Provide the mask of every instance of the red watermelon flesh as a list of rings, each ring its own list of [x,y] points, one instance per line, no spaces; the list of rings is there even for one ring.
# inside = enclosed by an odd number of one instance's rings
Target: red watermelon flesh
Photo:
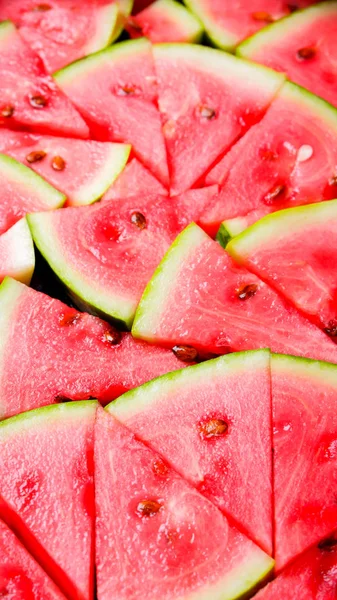
[[[77,107],[89,125],[93,139],[128,143],[132,145],[135,156],[168,188],[169,182],[165,145],[162,131],[160,115],[157,106],[157,85],[150,43],[144,39],[121,42],[92,56],[77,62],[58,72],[55,76],[57,82]]]
[[[211,202],[201,219],[201,224],[211,234],[215,234],[222,220],[245,215],[254,210],[262,208],[267,213],[290,207],[331,199],[337,196],[336,166],[337,162],[337,111],[324,101],[291,83],[286,83],[262,121],[250,130],[246,135],[221,162],[216,168],[217,176],[212,175],[206,178],[206,184],[214,183],[215,178],[221,185],[219,195]],[[296,120],[292,117],[296,113]]]
[[[136,439],[131,432],[102,410],[97,415],[95,442],[96,536],[96,559],[98,596],[100,600],[108,600],[112,598],[142,600],[171,600],[175,599],[198,600],[205,598],[234,600],[253,587],[272,567],[273,561],[234,527],[218,509],[186,482],[162,460],[160,456]]]
[[[41,568],[29,554],[9,528],[0,519],[0,596],[6,600],[65,600],[65,596],[61,592]]]
[[[18,222],[6,232],[0,235],[0,255],[1,259],[0,270],[0,284],[7,275],[28,285],[34,272],[35,262],[35,258],[33,242],[28,225],[24,218]]]
[[[147,198],[136,196],[97,204],[91,207],[69,208],[59,211],[54,211],[46,218],[46,213],[33,214],[29,216],[29,222],[34,240],[40,251],[57,275],[80,300],[80,306],[84,302],[95,311],[122,321],[130,328],[139,301],[148,281],[179,230],[174,207],[168,198],[151,196]]]
[[[127,145],[57,137],[0,129],[0,151],[12,157],[33,169],[51,184],[67,196],[67,203],[74,206],[88,204],[100,198],[123,169],[127,160],[131,148]]]
[[[337,349],[335,344],[322,332],[255,275],[237,265],[217,242],[212,241],[196,224],[192,224],[179,235],[159,266],[144,293],[136,313],[132,331],[134,336],[155,343],[172,346],[176,344],[188,345],[206,352],[223,354],[234,351],[269,347],[272,351],[312,357],[337,362]]]
[[[94,552],[93,542],[94,522],[93,450],[94,423],[97,403],[93,401],[63,405],[54,405],[22,414],[2,422],[0,426],[0,479],[1,495],[0,516],[13,527],[34,557],[65,594],[73,600],[89,600],[93,598]]]
[[[119,334],[106,323],[85,313],[79,313],[60,302],[7,278],[0,287],[1,305],[0,325],[1,385],[0,413],[2,418],[55,402],[69,399],[78,400],[94,397],[106,404],[127,390],[159,375],[186,366],[171,351],[151,346],[135,340],[127,333]]]
[[[282,72],[286,73],[291,80],[325,99],[333,105],[337,106],[337,91],[335,59],[337,48],[337,3],[328,1],[309,8],[305,11],[294,14],[290,17],[262,31],[242,44],[238,49],[239,55],[248,58]]]
[[[258,66],[241,61],[232,56],[216,50],[196,45],[182,44],[158,44],[154,49],[154,53],[159,91],[159,106],[163,120],[163,127],[168,155],[171,180],[171,194],[175,195],[187,190],[201,178],[219,156],[224,152],[255,123],[261,119],[283,81],[283,77],[269,70],[260,70]]]
[[[46,3],[42,3],[37,0],[6,0],[0,7],[0,20],[11,19],[20,29],[20,33],[29,45],[43,60],[46,70],[51,73],[84,56],[100,50],[109,44],[113,37],[119,10],[118,2],[106,0],[87,0],[80,2],[73,0],[50,0]]]
[[[52,134],[82,138],[89,138],[89,130],[82,118],[70,101],[57,86],[55,82],[46,72],[40,59],[23,40],[13,24],[9,20],[0,24],[0,76],[2,89],[0,111],[0,126],[15,129],[24,129],[46,134]]]
[[[163,377],[130,392],[108,406],[107,410],[131,429],[141,439],[162,455],[166,461],[219,508],[232,517],[245,532],[268,553],[272,555],[272,479],[271,448],[271,403],[269,351],[263,350],[234,354],[209,361],[167,377]]]
[[[219,187],[216,185],[201,188],[191,189],[171,199],[174,204],[177,212],[179,224],[182,229],[195,220],[197,222],[214,196],[219,192]]]
[[[141,196],[158,195],[164,196],[168,195],[167,189],[152,175],[150,171],[143,166],[136,158],[132,158],[125,168],[103,197],[103,200],[119,199],[137,195]]]
[[[336,461],[337,453],[337,423],[336,408],[337,374],[335,365],[305,360],[287,356],[273,356],[272,360],[273,420],[275,535],[275,549],[276,567],[279,571],[289,562],[309,547],[327,536],[336,528],[337,522],[336,489],[337,479]]]

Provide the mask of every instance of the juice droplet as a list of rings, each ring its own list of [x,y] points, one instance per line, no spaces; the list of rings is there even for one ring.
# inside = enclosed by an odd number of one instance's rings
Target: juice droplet
[[[248,285],[241,286],[237,291],[237,297],[241,300],[245,300],[255,295],[258,289],[258,285],[256,284],[246,284]]]
[[[184,362],[192,362],[196,360],[198,356],[198,352],[197,351],[194,347],[186,345],[177,345],[172,348],[173,352],[177,358]]]
[[[42,150],[37,150],[39,151],[33,151],[26,156],[26,159],[28,163],[33,164],[33,163],[42,161],[45,156],[46,156],[46,152]]]
[[[65,169],[66,165],[66,163],[64,159],[60,156],[54,156],[51,163],[52,168],[57,171],[62,171]]]
[[[201,434],[204,438],[209,438],[222,436],[228,432],[228,424],[225,420],[221,419],[211,419],[204,422],[199,425],[199,430]]]
[[[162,507],[162,505],[158,502],[159,501],[146,499],[138,503],[137,507],[137,511],[141,516],[150,517],[151,517],[158,513]]]
[[[130,219],[132,224],[136,225],[137,228],[141,230],[145,229],[147,226],[147,222],[145,216],[141,213],[136,211],[131,214],[131,218]]]
[[[305,162],[311,158],[313,154],[313,150],[312,146],[305,144],[299,148],[297,155],[297,161],[301,163]]]

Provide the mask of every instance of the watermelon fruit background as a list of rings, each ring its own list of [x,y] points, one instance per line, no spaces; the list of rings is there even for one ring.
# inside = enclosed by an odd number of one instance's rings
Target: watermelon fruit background
[[[337,1],[269,0],[83,0],[0,0],[0,597],[9,600],[229,600],[253,598],[271,600],[332,600],[337,595],[337,253]]]

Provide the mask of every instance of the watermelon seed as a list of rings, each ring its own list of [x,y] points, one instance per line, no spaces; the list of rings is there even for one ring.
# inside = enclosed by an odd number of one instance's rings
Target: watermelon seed
[[[138,229],[142,230],[146,228],[147,226],[146,218],[145,217],[142,213],[136,211],[131,214],[131,219],[130,219],[132,224],[136,225]]]
[[[35,6],[34,6],[32,10],[34,11],[45,12],[50,10],[51,8],[51,6],[47,4],[39,4]]]
[[[274,21],[273,16],[268,13],[263,11],[260,11],[252,13],[252,18],[257,21],[263,21],[269,23],[270,23]]]
[[[337,539],[333,537],[332,537],[324,540],[319,543],[318,544],[318,548],[321,550],[329,552],[335,550],[337,545]]]
[[[81,314],[79,313],[72,313],[68,314],[62,313],[61,314],[59,318],[59,324],[62,326],[68,326],[76,324],[81,318]]]
[[[121,334],[118,330],[111,326],[103,333],[103,341],[109,344],[110,345],[117,345],[120,343],[121,339]]]
[[[241,287],[237,290],[237,295],[240,300],[245,300],[255,295],[258,289],[258,285],[256,284],[249,284]]]
[[[186,345],[177,345],[172,348],[173,352],[177,358],[184,362],[191,362],[196,360],[198,355],[197,351],[194,347]]]
[[[135,95],[136,91],[136,90],[135,86],[130,85],[126,85],[121,87],[117,90],[117,95],[124,96],[128,96]]]
[[[32,107],[35,108],[40,109],[46,106],[47,104],[47,99],[43,96],[39,95],[35,95],[30,97],[29,101]]]
[[[66,164],[64,159],[60,156],[54,156],[51,163],[52,168],[57,171],[63,171],[65,168]]]
[[[337,335],[337,320],[335,319],[328,321],[328,326],[324,328],[325,333],[331,337],[336,337]]]
[[[140,502],[139,502],[137,506],[137,512],[142,516],[151,517],[158,513],[162,506],[160,503],[154,500],[144,500]]]
[[[1,110],[1,116],[5,118],[10,118],[14,113],[14,107],[10,105],[5,105]]]
[[[205,105],[200,105],[198,108],[198,112],[201,117],[206,119],[208,120],[212,120],[216,117],[216,113],[215,109],[212,108]]]
[[[27,162],[30,163],[40,162],[46,156],[46,152],[42,150],[37,150],[39,151],[34,151],[28,154],[26,157]]]
[[[222,436],[228,432],[228,426],[227,422],[222,419],[211,419],[199,425],[199,430],[203,437],[207,438],[216,437]]]
[[[313,58],[316,54],[316,49],[313,47],[305,47],[303,48],[302,48],[297,51],[297,55],[298,59],[303,60],[308,60]]]
[[[313,154],[313,148],[309,145],[304,144],[300,147],[297,154],[297,161],[300,162],[305,162],[311,158]]]
[[[270,192],[266,194],[264,200],[266,204],[272,204],[274,200],[278,199],[286,190],[286,186],[282,185],[277,185],[277,186],[273,188]]]

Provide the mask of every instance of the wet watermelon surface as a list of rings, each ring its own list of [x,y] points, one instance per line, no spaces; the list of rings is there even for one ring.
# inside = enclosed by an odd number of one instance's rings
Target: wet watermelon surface
[[[335,240],[337,191],[336,2],[221,2],[217,0],[149,1],[68,0],[0,2],[0,216],[0,597],[9,600],[227,600],[250,598],[273,600],[332,600],[337,594],[337,421],[337,285]]]

